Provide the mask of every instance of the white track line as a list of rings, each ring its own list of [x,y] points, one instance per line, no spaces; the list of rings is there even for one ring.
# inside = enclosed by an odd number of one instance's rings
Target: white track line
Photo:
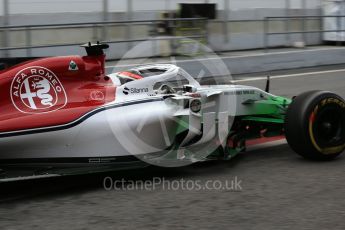
[[[331,70],[319,71],[302,73],[290,74],[273,76],[269,77],[272,79],[276,79],[293,77],[310,76],[314,75],[332,73],[345,72],[345,69],[339,69],[337,70]],[[248,77],[247,79],[234,80],[232,81],[233,83],[246,82],[256,81],[265,80],[268,78],[266,77],[256,77],[252,78]]]
[[[321,74],[334,73],[345,72],[345,69],[338,69],[336,70],[332,70],[318,71],[302,73],[291,74],[281,75],[272,76],[269,78],[273,79],[276,79],[294,77],[299,77],[316,75]],[[236,80],[230,81],[233,83],[247,82],[256,81],[266,80],[267,79],[266,75],[265,77],[249,77],[245,79]],[[107,68],[109,68],[108,66]]]
[[[253,57],[260,57],[269,55],[273,55],[290,54],[304,52],[315,52],[327,50],[327,51],[332,50],[344,50],[345,48],[340,48],[338,47],[334,48],[330,48],[326,47],[328,48],[323,48],[306,50],[300,51],[302,50],[279,51],[277,52],[263,53],[245,54],[243,55],[225,56],[216,56],[216,54],[210,54],[210,57],[204,58],[185,60],[176,60],[175,63],[179,63],[198,62],[216,60],[223,59],[221,60],[231,59],[235,59]],[[116,65],[107,66],[106,68],[115,68],[134,67],[140,65],[162,64],[170,63],[169,59],[165,61],[164,60],[160,62],[146,63],[139,64],[141,63],[134,64],[130,64]],[[142,59],[146,60],[145,58]],[[127,61],[126,59],[124,62]]]

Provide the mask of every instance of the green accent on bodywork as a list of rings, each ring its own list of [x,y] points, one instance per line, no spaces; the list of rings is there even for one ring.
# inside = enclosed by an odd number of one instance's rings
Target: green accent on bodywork
[[[176,131],[176,135],[181,133],[189,129],[189,116],[182,116],[180,117],[176,120],[178,124]]]
[[[276,123],[283,124],[284,122],[284,120],[283,119],[275,118],[259,117],[249,116],[244,118],[241,120],[250,121],[264,122],[271,123]]]
[[[263,115],[267,115],[271,116],[275,118],[283,119],[285,116],[286,111],[291,102],[291,100],[290,99],[278,96],[271,96],[267,98],[263,98],[262,100],[251,101],[253,102],[250,102],[244,103],[242,104],[253,108],[252,113],[252,115],[258,116]]]
[[[283,97],[275,96],[277,97],[272,97],[265,100],[263,100],[255,101],[254,104],[262,104],[275,105],[283,108],[287,108],[290,103],[291,103],[291,99],[288,99]]]
[[[291,105],[292,100],[284,97],[276,96],[270,99],[271,100],[279,105],[281,105],[285,107],[289,105],[290,103]]]

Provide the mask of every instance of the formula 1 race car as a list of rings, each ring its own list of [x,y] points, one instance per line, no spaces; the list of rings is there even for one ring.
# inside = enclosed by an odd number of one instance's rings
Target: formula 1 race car
[[[345,148],[345,101],[331,92],[319,91],[306,92],[292,99],[284,98],[254,87],[238,85],[202,85],[182,69],[174,65],[166,64],[147,65],[116,73],[106,74],[104,49],[109,47],[105,43],[85,44],[87,56],[69,56],[44,58],[28,61],[0,71],[0,125],[0,168],[5,169],[12,166],[44,167],[48,169],[68,166],[81,169],[72,172],[98,171],[102,168],[115,169],[141,162],[163,166],[177,166],[200,161],[216,159],[230,159],[246,149],[246,141],[253,139],[285,135],[288,143],[295,152],[306,158],[314,160],[330,160],[342,153]],[[43,170],[41,174],[47,173]]]

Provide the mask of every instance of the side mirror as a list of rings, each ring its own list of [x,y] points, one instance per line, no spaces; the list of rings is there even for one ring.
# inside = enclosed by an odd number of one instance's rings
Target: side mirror
[[[184,85],[183,90],[184,91],[189,93],[193,93],[197,92],[197,88],[195,86],[191,85]]]
[[[91,43],[91,42],[81,45],[82,48],[83,46],[86,50],[88,56],[99,56],[104,55],[104,49],[108,49],[109,47],[109,45],[108,44],[100,43],[99,41],[96,43]]]

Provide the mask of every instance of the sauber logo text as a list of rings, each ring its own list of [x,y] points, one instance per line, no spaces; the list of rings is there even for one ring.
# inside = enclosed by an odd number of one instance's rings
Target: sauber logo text
[[[124,87],[123,93],[126,95],[130,94],[128,93],[135,94],[148,93],[149,91],[149,89],[147,88],[130,88]]]
[[[53,72],[48,69],[41,67],[36,66],[24,69],[17,73],[12,82],[11,89],[11,98],[14,106],[20,111],[24,113],[43,113],[52,112],[62,108],[67,104],[67,98],[66,93],[63,86],[57,77]]]

